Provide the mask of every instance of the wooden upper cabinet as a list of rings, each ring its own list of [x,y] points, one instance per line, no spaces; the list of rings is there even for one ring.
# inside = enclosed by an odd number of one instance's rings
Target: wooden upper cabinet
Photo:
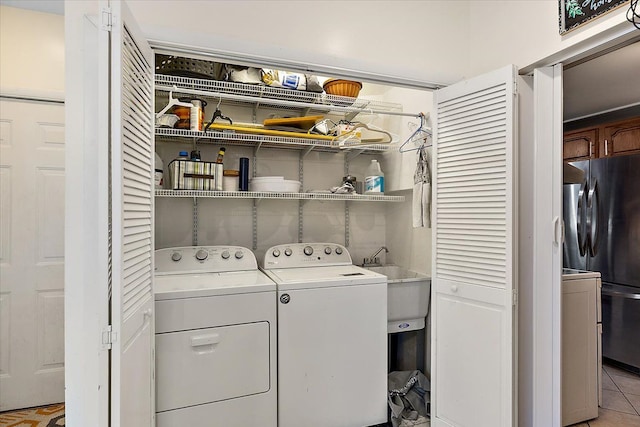
[[[640,153],[640,117],[603,126],[603,132],[601,146],[601,155],[607,157]]]
[[[573,161],[586,160],[598,157],[599,139],[599,128],[589,128],[576,131],[565,133],[563,143],[563,159],[566,161]]]
[[[568,162],[593,159],[601,157],[607,157],[640,153],[640,117],[623,120],[590,127],[564,133],[563,144],[563,159]]]

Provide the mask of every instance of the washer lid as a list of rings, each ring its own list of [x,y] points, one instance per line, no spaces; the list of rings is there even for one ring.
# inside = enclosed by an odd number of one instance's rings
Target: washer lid
[[[265,271],[267,275],[277,283],[279,290],[308,289],[313,288],[360,285],[388,283],[386,276],[352,265],[339,265],[337,266],[297,268],[275,269]]]
[[[162,300],[213,296],[275,291],[276,285],[262,272],[257,270],[253,271],[198,274],[191,274],[160,276],[155,276],[154,285],[155,300]]]

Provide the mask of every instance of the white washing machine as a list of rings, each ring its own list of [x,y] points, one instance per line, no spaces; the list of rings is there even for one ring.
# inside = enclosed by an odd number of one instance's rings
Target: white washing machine
[[[270,248],[266,253],[262,268],[277,285],[278,338],[278,427],[363,427],[387,422],[387,280],[385,276],[353,265],[349,253],[342,245],[315,243],[281,245]]]
[[[231,246],[162,248],[155,252],[156,364],[156,422],[158,427],[195,426],[277,426],[276,295],[276,285],[258,269],[254,254],[247,248]]]

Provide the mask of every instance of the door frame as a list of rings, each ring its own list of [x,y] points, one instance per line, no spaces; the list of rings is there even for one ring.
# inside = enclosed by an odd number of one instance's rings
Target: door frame
[[[108,332],[105,328],[109,323],[108,251],[107,238],[109,232],[108,223],[109,186],[108,182],[109,148],[108,132],[109,116],[108,58],[102,58],[97,54],[99,45],[108,46],[108,32],[104,30],[100,21],[100,3],[96,0],[87,0],[80,2],[67,2],[65,9],[65,132],[66,153],[65,248],[65,416],[68,425],[89,425],[99,427],[109,427],[109,353]]]

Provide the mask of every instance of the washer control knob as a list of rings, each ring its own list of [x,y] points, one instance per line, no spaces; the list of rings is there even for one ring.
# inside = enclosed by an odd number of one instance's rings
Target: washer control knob
[[[173,252],[171,256],[172,261],[177,262],[181,260],[182,256],[183,255],[179,252]]]
[[[328,255],[330,255],[332,253],[332,249],[329,247],[325,247],[324,249],[324,253]]]
[[[291,256],[292,254],[292,250],[290,248],[286,248],[284,252],[286,256]]]
[[[313,253],[313,248],[310,246],[305,246],[303,250],[304,254],[308,256],[311,256]]]
[[[244,255],[245,254],[241,251],[236,251],[235,254],[235,258],[238,259],[242,259]]]
[[[272,253],[273,257],[279,257],[280,255],[280,251],[278,249],[274,249]]]
[[[226,250],[222,252],[221,257],[226,260],[230,258],[230,254],[229,251]]]
[[[338,255],[340,255],[344,252],[343,251],[341,247],[336,247],[335,249],[335,253]]]
[[[197,260],[202,261],[206,260],[208,257],[208,252],[202,249],[201,249],[197,251],[195,256]]]

